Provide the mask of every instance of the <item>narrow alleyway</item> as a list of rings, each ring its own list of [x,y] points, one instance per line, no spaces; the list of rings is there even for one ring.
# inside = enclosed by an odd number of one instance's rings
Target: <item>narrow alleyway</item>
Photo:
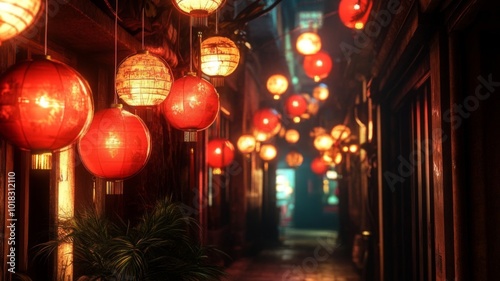
[[[349,254],[344,251],[337,245],[336,241],[337,233],[332,231],[319,230],[308,230],[286,229],[282,236],[282,241],[281,245],[263,250],[257,256],[253,257],[240,259],[236,261],[227,269],[228,275],[228,280],[235,281],[359,281],[360,278],[349,258]]]

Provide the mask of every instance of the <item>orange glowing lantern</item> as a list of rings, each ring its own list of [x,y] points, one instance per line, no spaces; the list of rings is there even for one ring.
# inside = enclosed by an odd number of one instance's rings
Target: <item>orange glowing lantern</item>
[[[327,85],[323,83],[318,84],[313,90],[313,94],[312,92],[314,98],[320,101],[324,101],[328,98],[329,94],[329,90]]]
[[[277,155],[277,151],[275,146],[271,144],[263,144],[260,149],[259,154],[260,158],[265,161],[270,161],[274,159]]]
[[[239,137],[237,143],[238,150],[242,153],[246,153],[245,154],[255,151],[256,145],[256,138],[252,135],[246,134]]]
[[[127,104],[131,106],[155,106],[163,102],[170,92],[173,81],[173,75],[171,70],[167,63],[161,58],[146,51],[141,51],[128,57],[121,62],[116,75],[116,90],[119,97]]]
[[[277,100],[280,98],[280,95],[284,94],[288,88],[289,82],[288,84],[288,79],[283,75],[279,74],[275,74],[271,76],[270,76],[267,81],[266,86],[269,92],[274,95],[274,99]]]
[[[81,139],[78,143],[78,149],[82,162],[88,171],[97,177],[103,178],[109,180],[122,180],[130,177],[136,174],[144,167],[148,160],[151,150],[150,132],[142,120],[137,116],[123,109],[121,104],[115,104],[111,108],[98,111],[95,115],[88,131]]]
[[[224,138],[216,138],[209,141],[207,145],[207,161],[208,165],[214,168],[222,168],[227,166],[233,161],[234,157],[234,147],[232,143],[228,140]]]
[[[321,50],[322,45],[320,36],[317,33],[313,32],[304,32],[297,38],[296,47],[297,50],[300,54],[305,55],[311,55],[316,53],[320,50]]]
[[[23,31],[29,26],[33,23],[40,9],[42,0],[0,0],[0,42],[7,40],[14,37],[19,34]]]
[[[286,100],[285,104],[285,108],[288,115],[292,117],[296,116],[300,116],[305,113],[307,112],[308,107],[308,103],[306,99],[303,95],[299,94],[294,94],[289,96]]]
[[[328,76],[332,69],[333,64],[330,55],[326,52],[320,51],[315,54],[306,56],[305,55],[303,62],[303,66],[305,73],[308,77],[313,78],[315,82],[319,82],[320,80],[325,78]]]
[[[210,126],[215,120],[218,114],[220,106],[219,96],[214,86],[203,78],[189,74],[174,81],[171,91],[165,100],[161,105],[163,115],[172,126],[180,130],[187,131],[198,131],[203,130]]]
[[[207,25],[208,16],[216,11],[226,0],[174,0],[173,3],[176,8],[183,13],[192,17],[196,25]]]
[[[318,175],[324,175],[329,169],[329,165],[328,163],[324,161],[322,157],[315,157],[311,162],[310,167],[313,173],[317,174]]]
[[[200,51],[201,67],[201,71],[205,74],[211,77],[211,82],[216,86],[222,86],[225,77],[233,73],[239,64],[240,56],[239,50],[235,43],[230,39],[222,36],[216,36],[205,39],[201,44]]]
[[[333,138],[335,142],[338,142],[346,140],[351,134],[351,130],[346,126],[342,124],[341,124],[333,127],[330,134]]]
[[[359,30],[364,28],[368,19],[370,12],[372,8],[372,0],[341,0],[339,4],[339,17],[342,22],[346,27]]]
[[[293,129],[290,129],[286,131],[285,135],[285,139],[287,142],[292,144],[297,143],[300,138],[300,134],[297,130]]]
[[[279,132],[281,128],[281,117],[277,110],[270,108],[264,108],[259,110],[254,114],[253,119],[253,125],[257,131],[269,134],[273,136]]]
[[[0,79],[0,135],[8,141],[23,150],[42,151],[52,151],[61,149],[75,142],[88,128],[94,112],[91,89],[85,79],[76,71],[62,62],[52,60],[49,56],[45,56],[13,65],[4,73]]]
[[[334,143],[334,140],[332,136],[326,133],[324,133],[316,136],[313,143],[315,148],[319,151],[325,151],[331,148]]]
[[[303,162],[303,155],[300,153],[296,151],[292,151],[288,153],[285,158],[286,162],[290,167],[295,168],[299,167]]]

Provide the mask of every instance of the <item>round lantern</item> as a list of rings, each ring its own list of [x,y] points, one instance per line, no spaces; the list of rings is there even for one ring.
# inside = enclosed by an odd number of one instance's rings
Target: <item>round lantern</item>
[[[307,94],[305,94],[303,95],[306,100],[308,105],[307,108],[307,113],[310,115],[315,115],[318,113],[320,105],[317,99],[311,97]]]
[[[151,151],[150,133],[143,121],[137,116],[123,109],[121,105],[118,104],[108,109],[101,110],[95,113],[93,120],[88,131],[81,139],[78,143],[78,149],[82,162],[88,171],[97,177],[103,178],[109,180],[122,180],[131,177],[140,171],[146,164]]]
[[[240,136],[237,142],[237,146],[239,151],[243,153],[250,153],[254,151],[256,147],[256,139],[253,135],[249,135],[248,134]]]
[[[42,151],[52,151],[61,149],[73,143],[86,131],[94,113],[91,89],[85,79],[77,72],[66,64],[52,59],[47,56],[25,61],[11,66],[0,78],[0,135],[8,141],[23,150]]]
[[[207,159],[208,165],[214,168],[222,168],[227,166],[233,161],[234,157],[234,147],[232,143],[228,140],[224,138],[216,138],[209,141],[207,145]]]
[[[255,136],[256,141],[260,142],[264,142],[270,140],[274,135],[270,133],[265,132],[255,129],[253,131],[254,138]]]
[[[220,85],[222,81],[218,81],[233,73],[239,64],[240,56],[239,50],[234,42],[228,38],[220,36],[216,36],[205,39],[201,44],[200,54],[201,62],[201,71],[205,74],[211,77],[212,81]]]
[[[294,94],[289,96],[286,100],[285,105],[286,112],[287,112],[289,116],[300,116],[305,113],[306,113],[308,108],[308,104],[306,99],[303,95],[299,94]]]
[[[332,62],[331,58],[329,54],[323,51],[320,51],[315,54],[305,56],[303,62],[303,66],[305,73],[308,77],[313,78],[315,82],[319,82],[321,79],[326,78],[329,74],[332,68]]]
[[[314,98],[320,101],[324,101],[328,98],[329,94],[329,90],[326,84],[322,83],[321,83],[313,89],[313,93],[312,93]]]
[[[317,174],[318,175],[324,175],[329,169],[329,164],[322,159],[322,157],[315,157],[311,162],[310,167],[313,173]]]
[[[271,144],[263,144],[260,149],[259,155],[261,159],[265,161],[269,161],[273,160],[276,156],[277,155],[277,151],[275,146]]]
[[[280,74],[275,74],[271,76],[270,76],[267,81],[266,86],[269,92],[274,95],[274,99],[278,100],[281,97],[279,96],[285,93],[288,87],[288,79],[284,76]]]
[[[290,129],[286,131],[285,135],[285,139],[287,142],[292,144],[297,143],[300,138],[300,134],[297,130],[293,129]]]
[[[203,130],[210,126],[215,120],[219,111],[220,105],[219,96],[214,86],[204,79],[190,74],[175,80],[170,93],[161,105],[162,112],[167,121],[174,127],[180,130],[187,131],[196,131]]]
[[[334,140],[331,135],[324,133],[325,134],[320,134],[315,137],[313,143],[315,148],[319,151],[325,151],[331,148],[334,143]]]
[[[351,132],[349,128],[346,126],[341,124],[333,127],[330,134],[333,138],[335,142],[342,141],[346,140],[351,134]]]
[[[332,146],[331,148],[323,153],[322,158],[326,163],[336,164],[340,164],[341,163],[343,158],[342,155],[342,154],[337,146]]]
[[[353,29],[363,29],[368,19],[372,6],[372,0],[341,0],[339,4],[339,17],[343,24],[347,27]]]
[[[303,158],[302,154],[296,151],[291,151],[286,155],[285,160],[288,165],[293,168],[297,168],[298,167],[302,164],[303,160]]]
[[[311,55],[316,53],[320,50],[322,46],[321,39],[317,33],[313,32],[303,32],[297,39],[296,44],[296,48],[299,53],[303,55]]]
[[[16,1],[12,0],[0,0],[0,43],[13,37],[24,31],[27,27],[33,23],[40,9],[42,0],[20,0]]]
[[[119,97],[127,104],[131,106],[154,106],[162,103],[170,92],[173,81],[173,75],[171,70],[167,63],[161,58],[146,51],[141,51],[123,60],[119,66],[116,76],[116,90]]]
[[[174,0],[173,2],[175,7],[180,11],[185,14],[190,16],[197,21],[196,23],[197,25],[201,24],[206,25],[207,23],[207,16],[213,13],[222,5],[225,0]]]
[[[253,119],[253,124],[256,130],[266,133],[270,134],[273,136],[277,134],[280,131],[281,127],[280,115],[277,110],[270,108],[264,108],[259,110],[254,114]]]

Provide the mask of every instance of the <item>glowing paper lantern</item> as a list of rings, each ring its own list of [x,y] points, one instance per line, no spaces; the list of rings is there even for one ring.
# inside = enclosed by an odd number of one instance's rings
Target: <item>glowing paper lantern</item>
[[[317,174],[318,175],[324,175],[329,169],[329,164],[322,159],[322,157],[315,157],[311,162],[310,167],[313,173]]]
[[[88,128],[94,112],[91,89],[85,79],[77,72],[66,64],[52,59],[47,56],[25,61],[11,66],[0,78],[0,135],[8,141],[23,150],[42,151],[52,151],[61,149],[75,142]]]
[[[227,166],[233,161],[234,157],[234,147],[232,143],[228,140],[224,138],[216,138],[209,141],[207,145],[207,161],[208,165],[214,168],[222,168]]]
[[[341,124],[333,127],[330,134],[333,138],[335,142],[343,141],[347,139],[351,134],[351,132],[349,128],[346,126]]]
[[[246,134],[239,137],[237,143],[238,150],[243,153],[250,153],[254,151],[255,151],[256,145],[256,139],[254,136]]]
[[[277,155],[277,151],[275,146],[271,144],[263,144],[261,147],[259,154],[260,158],[265,161],[270,161],[274,159]]]
[[[285,105],[286,112],[287,112],[289,116],[300,116],[305,113],[306,113],[308,108],[308,104],[306,99],[303,95],[299,94],[294,94],[289,96],[286,100]]]
[[[269,92],[274,95],[274,99],[278,100],[281,97],[279,96],[285,93],[289,85],[288,80],[286,77],[280,74],[275,74],[271,76],[270,76],[267,81],[266,86]]]
[[[302,154],[296,151],[291,151],[286,155],[285,160],[288,165],[293,168],[299,167],[303,162],[303,158]]]
[[[329,94],[329,90],[327,85],[323,83],[321,83],[313,89],[313,93],[312,93],[314,98],[320,101],[324,101],[328,98]]]
[[[292,144],[297,143],[300,138],[300,134],[297,130],[293,129],[290,129],[286,131],[285,135],[285,139],[287,142]]]
[[[150,133],[143,121],[137,116],[123,109],[121,105],[117,104],[111,108],[97,111],[88,131],[81,139],[78,143],[78,149],[82,162],[88,171],[97,177],[103,178],[109,180],[122,180],[132,176],[139,172],[146,164],[151,151]]]
[[[281,128],[281,118],[279,113],[275,109],[269,108],[264,108],[259,110],[254,114],[253,119],[253,124],[256,130],[266,133],[270,134],[273,136],[279,132]]]
[[[334,143],[334,140],[331,135],[324,133],[325,134],[320,134],[315,137],[313,143],[315,148],[319,151],[325,151],[331,148]]]
[[[331,58],[329,54],[323,51],[316,52],[316,54],[305,56],[303,62],[303,66],[305,73],[308,77],[313,78],[315,82],[319,82],[322,79],[327,77],[332,69],[333,64]]]
[[[316,53],[320,50],[322,46],[321,39],[317,33],[313,32],[304,32],[297,38],[296,47],[297,50],[300,54],[305,55],[311,55]]]
[[[195,23],[198,25],[202,25],[200,24],[207,25],[207,16],[213,13],[223,4],[225,0],[174,0],[173,2],[175,7],[180,11],[185,14],[190,16],[197,21]]]
[[[205,39],[201,44],[200,50],[201,64],[201,69],[203,73],[211,77],[211,80],[215,86],[219,86],[223,85],[223,78],[233,73],[239,64],[240,56],[239,50],[235,43],[230,39],[222,36],[215,36]]]
[[[372,0],[341,0],[339,4],[339,17],[343,24],[347,27],[353,29],[363,29],[368,19],[370,12],[372,8]]]
[[[0,0],[0,42],[7,40],[14,37],[19,34],[23,31],[29,26],[33,23],[40,9],[42,0]]]
[[[219,96],[214,86],[204,79],[190,74],[185,76],[174,81],[171,91],[165,100],[161,105],[162,112],[167,121],[174,127],[180,130],[187,131],[196,131],[203,130],[210,126],[215,120],[219,111],[220,105]]]
[[[131,106],[154,106],[162,103],[170,92],[174,78],[171,70],[167,63],[161,58],[146,51],[141,51],[123,60],[119,66],[116,76],[116,90],[119,97],[127,104]]]

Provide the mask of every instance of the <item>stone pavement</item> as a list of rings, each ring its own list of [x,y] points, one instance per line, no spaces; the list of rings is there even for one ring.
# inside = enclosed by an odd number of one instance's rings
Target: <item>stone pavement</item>
[[[337,233],[333,231],[317,230],[308,230],[286,229],[284,233],[281,245],[263,250],[255,257],[243,258],[237,260],[227,269],[228,277],[227,279],[231,281],[360,281],[359,274],[350,260],[348,252],[347,254],[338,247],[336,241]]]

